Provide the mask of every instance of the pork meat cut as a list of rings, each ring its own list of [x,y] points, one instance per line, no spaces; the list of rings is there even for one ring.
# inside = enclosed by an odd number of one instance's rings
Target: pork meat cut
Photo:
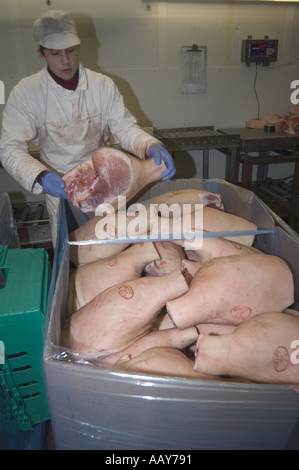
[[[156,165],[153,159],[141,160],[115,148],[105,147],[99,149],[94,152],[90,160],[77,166],[63,177],[65,184],[65,191],[71,203],[75,206],[80,208],[84,212],[95,212],[98,216],[96,209],[104,204],[111,204],[116,210],[119,196],[126,196],[127,202],[141,190],[150,183],[160,180],[162,172],[167,168],[163,161],[160,165]]]

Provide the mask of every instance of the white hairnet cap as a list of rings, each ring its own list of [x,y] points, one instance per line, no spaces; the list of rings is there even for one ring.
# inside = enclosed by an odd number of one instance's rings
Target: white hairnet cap
[[[49,11],[39,17],[35,22],[33,26],[34,37],[37,47],[42,46],[48,49],[53,49],[58,50],[65,49],[82,43],[81,42],[77,34],[76,25],[72,17],[67,12],[60,10],[52,10],[54,11]]]

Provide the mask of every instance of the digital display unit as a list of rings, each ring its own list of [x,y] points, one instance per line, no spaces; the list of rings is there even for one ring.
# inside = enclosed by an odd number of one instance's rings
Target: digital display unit
[[[242,40],[242,54],[241,61],[246,63],[247,66],[250,66],[250,63],[261,63],[264,65],[269,65],[269,63],[277,61],[278,49],[278,40],[261,39],[261,40],[252,39]]]

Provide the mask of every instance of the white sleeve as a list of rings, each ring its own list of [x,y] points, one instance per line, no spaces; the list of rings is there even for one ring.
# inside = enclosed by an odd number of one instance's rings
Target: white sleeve
[[[28,191],[38,194],[42,192],[42,187],[38,184],[33,187],[36,177],[43,171],[48,169],[44,165],[34,158],[28,152],[28,142],[37,137],[37,126],[32,112],[26,99],[26,95],[20,91],[16,86],[10,94],[3,113],[2,128],[0,143],[0,160],[3,166],[10,175]]]
[[[147,158],[147,151],[150,146],[154,144],[160,144],[160,141],[143,130],[139,127],[135,118],[127,109],[124,104],[123,98],[119,91],[112,80],[108,79],[110,83],[110,87],[107,87],[105,95],[106,107],[106,120],[112,132],[123,149],[142,159]]]

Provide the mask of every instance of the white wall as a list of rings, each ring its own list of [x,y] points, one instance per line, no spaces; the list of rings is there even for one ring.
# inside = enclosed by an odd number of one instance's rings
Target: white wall
[[[52,6],[47,6],[44,0],[0,0],[0,80],[4,81],[6,98],[10,90],[20,79],[41,69],[44,65],[36,53],[32,33],[32,24],[39,15],[50,9],[63,9],[69,11],[77,21],[78,31],[82,40],[81,61],[85,67],[104,73],[113,78],[123,95],[127,106],[136,117],[141,126],[152,126],[158,128],[214,125],[215,129],[227,127],[244,127],[246,120],[257,117],[257,105],[253,88],[256,71],[255,66],[248,67],[240,62],[242,41],[250,34],[259,39],[265,35],[280,40],[278,61],[269,68],[258,66],[257,89],[260,101],[260,117],[269,113],[288,114],[290,108],[291,82],[299,77],[299,61],[289,65],[281,66],[299,58],[299,4],[291,3],[220,0],[167,0],[163,1],[127,0],[52,0]],[[182,46],[192,46],[193,42],[208,49],[207,94],[180,94],[180,59]],[[201,177],[201,152],[181,152],[176,155],[179,177]],[[215,151],[211,151],[210,177],[224,178],[225,157]],[[277,177],[289,175],[293,167],[286,164],[285,168],[281,166],[276,168],[272,166],[270,175]],[[8,183],[5,170],[0,170],[0,191]],[[4,106],[0,104],[0,118]]]

